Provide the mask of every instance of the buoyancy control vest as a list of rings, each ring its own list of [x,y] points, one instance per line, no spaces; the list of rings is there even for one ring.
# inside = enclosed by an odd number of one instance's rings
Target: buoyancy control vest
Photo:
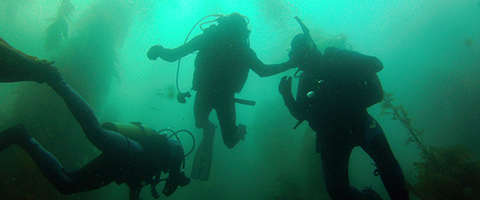
[[[312,117],[318,117],[318,113],[324,113],[320,115],[335,115],[358,110],[363,110],[383,100],[383,89],[380,81],[376,73],[383,69],[383,65],[378,58],[361,54],[357,52],[348,50],[332,48],[327,48],[320,64],[319,68],[315,70],[315,73],[302,73],[302,79],[312,88],[305,90],[308,94],[300,94],[306,95],[311,108],[314,112]]]
[[[247,62],[250,56],[257,56],[252,54],[248,41],[225,33],[217,25],[212,25],[211,27],[207,28],[203,34],[206,41],[198,53],[195,59],[195,69],[193,81],[193,89],[199,91],[225,90],[229,91],[240,92],[245,84],[250,69]]]
[[[157,157],[165,157],[171,154],[171,149],[168,144],[168,140],[166,134],[157,134],[157,132],[149,126],[143,125],[139,122],[122,123],[116,122],[107,122],[103,124],[102,123],[102,127],[108,130],[114,131],[119,133],[141,144],[142,146],[148,154],[153,155]]]
[[[130,139],[134,140],[141,144],[147,154],[146,159],[150,160],[149,162],[148,169],[143,169],[145,174],[151,174],[151,177],[135,177],[125,178],[125,180],[121,180],[116,184],[119,184],[123,182],[130,186],[138,187],[138,184],[141,184],[140,187],[150,184],[152,195],[156,200],[159,196],[155,186],[161,181],[160,177],[162,171],[166,173],[168,172],[168,158],[172,153],[172,149],[170,148],[166,134],[158,134],[155,130],[148,126],[143,125],[139,122],[122,123],[116,122],[108,122],[101,124],[102,128],[119,133]],[[147,178],[144,180],[132,180],[130,179]]]

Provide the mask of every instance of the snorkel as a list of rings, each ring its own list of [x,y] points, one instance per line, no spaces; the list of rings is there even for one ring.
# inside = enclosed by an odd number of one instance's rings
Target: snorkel
[[[312,50],[312,48],[317,48],[310,34],[310,31],[303,22],[298,16],[294,16],[295,19],[299,24],[302,30],[303,34],[298,34],[292,39],[291,46],[291,50],[292,50],[289,55],[292,60],[293,55],[294,56],[298,56],[299,52],[300,53],[304,54],[302,59],[305,59],[306,54],[307,55],[308,51]],[[301,71],[300,66],[296,72],[295,72],[294,76],[295,78],[299,78],[300,77],[299,72]],[[296,124],[293,129],[295,129],[300,125],[302,124],[304,120],[298,120]],[[303,50],[306,48],[308,50]]]
[[[299,24],[304,34],[308,36],[311,39],[310,31],[309,30],[303,22],[298,16],[293,17],[295,18],[295,19]]]
[[[303,22],[298,16],[294,16],[295,19],[299,24],[302,30],[303,34],[298,34],[292,39],[291,46],[290,58],[296,57],[297,58],[301,58],[303,61],[312,51],[313,50],[317,50],[317,47],[310,34],[310,31]],[[294,75],[295,78],[299,78],[299,74],[298,76],[299,71],[303,71],[300,67],[299,68]]]
[[[315,43],[312,38],[310,34],[310,31],[303,22],[298,16],[294,16],[295,19],[299,24],[303,32],[303,41],[309,49],[317,48]],[[297,34],[293,40],[292,39],[292,50],[294,50],[293,47],[299,45],[293,45],[295,42],[294,40],[302,34]]]

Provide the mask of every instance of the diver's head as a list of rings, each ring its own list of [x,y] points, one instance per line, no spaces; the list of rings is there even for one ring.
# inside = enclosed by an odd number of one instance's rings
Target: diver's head
[[[304,70],[302,69],[306,64],[307,66],[309,61],[313,56],[314,55],[318,55],[318,53],[321,57],[321,52],[317,49],[316,45],[313,41],[310,36],[302,33],[303,34],[298,34],[292,39],[291,44],[291,50],[289,54],[290,59],[291,59],[300,64],[299,69]]]
[[[250,32],[250,31],[247,26],[249,22],[248,23],[248,18],[236,12],[235,12],[223,17],[218,18],[217,21],[219,25],[217,26],[222,29],[228,34],[236,35],[240,36],[245,39],[248,39]]]
[[[291,44],[291,52],[296,53],[302,52],[307,53],[316,48],[316,46],[315,44],[309,36],[302,33],[303,34],[298,34],[292,39]]]

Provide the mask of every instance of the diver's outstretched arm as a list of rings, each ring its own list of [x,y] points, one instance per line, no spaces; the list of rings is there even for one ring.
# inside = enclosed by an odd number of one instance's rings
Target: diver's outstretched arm
[[[155,45],[151,47],[147,53],[147,57],[151,60],[155,60],[159,57],[163,60],[170,62],[174,62],[187,55],[195,51],[199,50],[201,46],[204,41],[205,40],[203,35],[200,35],[195,37],[187,43],[176,48],[170,49],[164,48],[163,46],[159,45]]]
[[[286,71],[295,67],[295,64],[292,62],[290,60],[279,64],[265,64],[259,59],[254,51],[250,49],[249,55],[246,62],[248,62],[247,64],[252,70],[253,71],[261,77],[266,77],[278,74],[282,72]]]

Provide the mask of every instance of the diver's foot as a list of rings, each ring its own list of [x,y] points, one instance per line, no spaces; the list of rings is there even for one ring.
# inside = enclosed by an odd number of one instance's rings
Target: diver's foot
[[[245,140],[245,136],[247,132],[246,130],[246,126],[242,124],[238,124],[236,132],[232,135],[227,135],[229,136],[224,135],[223,137],[225,145],[229,148],[233,148],[236,144],[240,142],[240,140],[244,141]]]
[[[23,124],[18,124],[18,125],[11,127],[10,127],[6,130],[0,132],[0,151],[2,151],[7,148],[13,144],[19,144],[27,140],[31,137],[27,130],[26,129]]]
[[[247,132],[246,130],[246,126],[242,124],[239,124],[238,127],[237,132],[237,136],[239,140],[240,142],[240,140],[244,141],[245,140],[245,136]]]
[[[365,198],[363,199],[368,200],[383,200],[379,194],[370,187],[366,187],[366,188],[362,190],[362,194],[363,194]]]
[[[203,134],[204,138],[213,138],[215,135],[215,131],[217,127],[215,124],[211,123],[209,123],[203,130]]]
[[[58,74],[57,68],[53,66],[53,62],[49,62],[45,60],[39,60],[38,58],[24,54],[24,53],[12,47],[2,39],[0,37],[0,52],[1,56],[0,61],[3,63],[0,67],[0,82],[8,82],[31,81],[35,81],[41,83],[52,81],[61,80],[60,72]]]
[[[52,65],[54,63],[49,63],[45,61],[39,61],[23,60],[23,62],[14,63],[13,62],[14,66],[7,66],[3,69],[0,69],[1,74],[0,75],[0,82],[15,82],[30,81],[34,81],[38,83],[53,82],[62,80],[61,76],[57,68]]]

